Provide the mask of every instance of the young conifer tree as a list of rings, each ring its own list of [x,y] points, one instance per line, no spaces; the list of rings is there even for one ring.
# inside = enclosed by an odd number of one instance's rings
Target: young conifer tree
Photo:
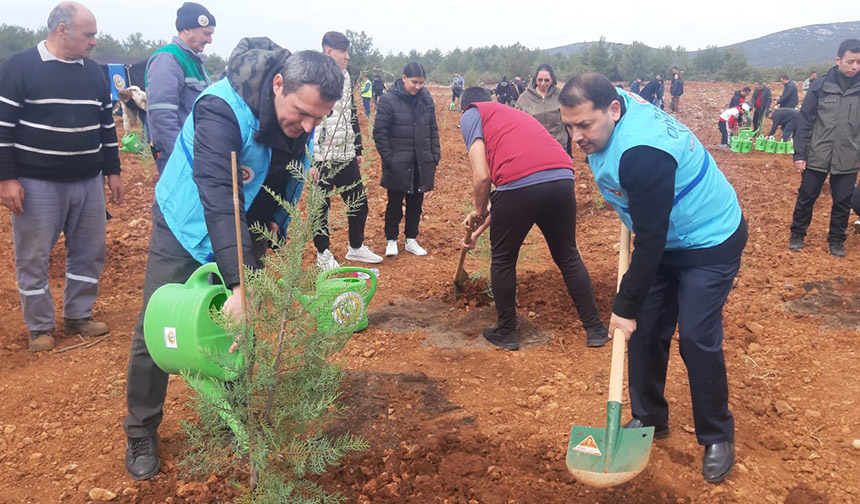
[[[213,318],[239,343],[240,361],[228,355],[211,355],[235,380],[224,382],[186,377],[197,394],[193,402],[200,422],[182,424],[192,449],[184,463],[195,472],[203,474],[233,472],[242,481],[247,474],[248,486],[240,501],[250,503],[289,503],[302,504],[342,502],[342,498],[327,492],[307,477],[322,473],[349,452],[368,449],[365,441],[348,433],[332,438],[325,433],[330,422],[344,412],[345,407],[338,403],[344,371],[334,356],[351,338],[350,332],[323,332],[317,322],[325,305],[308,303],[315,296],[314,285],[320,270],[314,266],[304,267],[303,258],[307,245],[318,231],[325,193],[297,163],[288,168],[294,178],[304,181],[301,209],[272,194],[291,217],[288,240],[283,240],[270,230],[255,226],[250,233],[264,236],[277,246],[265,258],[265,268],[245,271],[248,317],[238,324],[212,309]],[[340,188],[327,195],[339,194]]]

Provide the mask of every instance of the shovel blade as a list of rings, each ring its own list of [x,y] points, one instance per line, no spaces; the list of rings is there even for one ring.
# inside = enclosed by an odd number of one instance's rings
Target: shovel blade
[[[648,427],[627,429],[620,427],[620,404],[611,402],[607,414],[607,426],[604,428],[573,426],[566,458],[566,465],[573,476],[580,482],[597,487],[609,487],[628,481],[634,477],[646,467],[649,460],[654,428]]]

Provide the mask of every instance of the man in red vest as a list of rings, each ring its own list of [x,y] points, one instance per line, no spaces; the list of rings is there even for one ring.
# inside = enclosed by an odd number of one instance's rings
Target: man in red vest
[[[602,346],[609,340],[607,329],[601,321],[589,274],[578,251],[575,238],[576,206],[573,165],[569,155],[546,129],[529,114],[491,101],[490,91],[477,87],[465,89],[461,99],[463,113],[460,124],[473,172],[474,209],[463,223],[469,228],[471,221],[478,225],[466,246],[473,248],[478,237],[492,223],[490,232],[491,252],[491,280],[498,320],[497,327],[485,329],[482,334],[492,344],[510,350],[519,349],[516,322],[516,266],[520,246],[535,223],[543,234],[554,261],[561,271],[566,285],[587,335],[586,344],[592,347]],[[491,194],[491,183],[496,188]]]

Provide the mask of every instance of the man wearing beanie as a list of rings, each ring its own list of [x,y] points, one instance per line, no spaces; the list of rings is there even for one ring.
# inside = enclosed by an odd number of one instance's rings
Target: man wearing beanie
[[[178,33],[169,44],[155,52],[148,60],[145,79],[147,95],[150,132],[150,141],[152,145],[158,171],[161,175],[173,150],[174,144],[182,126],[196,98],[211,83],[210,78],[203,65],[201,54],[207,44],[211,43],[216,24],[214,16],[202,5],[186,1],[178,10],[175,25]]]

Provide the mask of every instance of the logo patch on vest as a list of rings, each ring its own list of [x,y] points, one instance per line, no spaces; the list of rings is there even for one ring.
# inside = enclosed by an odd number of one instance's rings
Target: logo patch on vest
[[[243,184],[248,183],[254,176],[254,171],[248,167],[243,165],[242,167],[241,165],[242,180]]]
[[[209,21],[207,16],[201,14],[198,18],[198,23],[201,27],[205,27],[209,25]]]
[[[125,81],[122,76],[118,74],[114,74],[113,79],[114,84],[117,89],[120,90],[124,89],[126,84]]]

